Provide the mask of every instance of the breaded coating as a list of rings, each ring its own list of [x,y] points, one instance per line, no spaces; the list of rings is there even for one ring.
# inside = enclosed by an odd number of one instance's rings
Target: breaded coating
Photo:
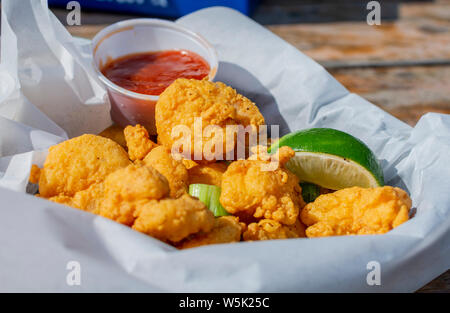
[[[209,232],[205,233],[201,233],[195,234],[189,237],[181,243],[178,247],[181,249],[191,248],[200,246],[204,245],[236,242],[240,241],[242,232],[246,227],[245,223],[240,223],[238,218],[233,216],[223,216],[215,219],[214,228]]]
[[[233,162],[222,176],[221,192],[220,201],[223,206],[229,213],[233,214],[244,211],[259,219],[272,219],[286,225],[294,224],[298,217],[300,208],[304,206],[298,179],[294,174],[284,168],[284,164],[289,158],[285,156],[292,156],[293,152],[291,148],[286,147],[285,149],[280,149],[278,158],[281,162],[275,162],[274,158],[264,161],[257,158],[245,160],[240,160]]]
[[[314,202],[307,204],[301,213],[301,219],[306,226],[307,224],[306,235],[310,237],[349,235],[381,234],[385,233],[401,224],[409,219],[408,215],[412,204],[411,200],[405,191],[397,187],[384,186],[386,187],[368,188],[352,187],[319,196]]]
[[[104,130],[100,133],[98,135],[112,140],[120,145],[124,148],[127,148],[124,133],[124,129],[121,127],[117,125],[112,125]]]
[[[168,150],[163,146],[158,146],[150,151],[147,155],[143,160],[145,164],[154,168],[164,176],[168,181],[170,189],[170,197],[177,198],[184,194],[188,191],[188,172],[186,168],[183,164],[181,160],[177,160],[173,159],[170,153],[170,150]]]
[[[62,204],[76,208],[78,208],[74,203],[73,198],[72,196],[58,195],[57,196],[51,197],[46,200],[50,200],[50,201]],[[39,197],[41,196],[39,195],[34,195]]]
[[[135,214],[137,217],[132,227],[134,229],[163,241],[178,242],[190,235],[199,232],[208,232],[214,227],[214,215],[202,202],[186,194],[177,199],[165,199],[158,201],[151,201],[139,207]]]
[[[87,134],[63,142],[49,148],[49,152],[40,175],[39,182],[39,191],[41,196],[47,198],[59,195],[71,196],[80,191],[87,189],[93,184],[98,183],[104,180],[106,176],[118,169],[125,167],[131,163],[125,150],[117,143],[109,139],[99,136]]]
[[[251,154],[248,159],[250,160],[254,160],[271,161],[275,163],[276,167],[280,167],[285,165],[295,154],[295,151],[291,148],[287,146],[281,147],[272,154],[267,153],[267,147],[259,145],[251,148]]]
[[[88,189],[78,192],[73,196],[60,195],[49,198],[48,200],[59,203],[96,214],[97,214],[101,203],[102,203],[104,194],[103,189],[103,182],[91,185]]]
[[[283,239],[305,237],[305,226],[297,219],[294,224],[290,225],[283,225],[276,221],[268,219],[264,219],[256,223],[251,223],[247,228],[243,235],[243,239],[246,241],[264,240],[279,239]]]
[[[142,125],[137,124],[136,126],[127,126],[124,130],[124,135],[128,149],[129,158],[134,161],[137,160],[142,160],[153,148],[157,146],[157,144],[150,140],[149,135],[146,129]]]
[[[150,201],[161,199],[169,195],[169,185],[165,177],[152,167],[147,166],[141,161],[135,164],[131,164],[108,175],[104,182],[91,185],[88,189],[78,192],[73,196],[60,195],[49,198],[49,200],[103,216],[129,226],[133,224],[137,207],[144,205]]]
[[[225,162],[217,162],[215,163],[198,165],[193,167],[188,170],[189,178],[189,184],[205,184],[212,185],[221,186],[223,172],[224,173],[229,165]]]
[[[256,105],[245,97],[237,93],[234,89],[219,82],[214,83],[206,80],[185,79],[179,78],[172,83],[160,96],[155,109],[155,118],[158,135],[158,142],[172,150],[174,143],[184,142],[181,138],[185,138],[190,147],[189,151],[183,144],[183,156],[201,163],[205,163],[226,158],[226,154],[235,150],[237,140],[235,134],[225,131],[225,125],[241,125],[245,127],[253,124],[255,129],[264,124],[264,119]],[[187,128],[190,132],[190,137],[186,139],[185,135],[178,132],[177,127]],[[193,129],[196,121],[201,120],[201,125],[197,124],[199,129]],[[194,142],[198,144],[197,152],[194,148]],[[221,147],[222,154],[218,149],[217,153],[215,147]],[[195,138],[199,132],[202,138]],[[216,134],[214,127],[218,131],[221,135]],[[175,132],[173,138],[171,132]],[[212,133],[207,133],[208,129]]]
[[[258,223],[260,219],[254,217],[252,211],[240,211],[233,214],[233,215],[239,218],[239,220],[247,225],[248,225],[252,223]]]
[[[41,170],[37,165],[33,164],[32,165],[30,172],[29,178],[29,182],[33,184],[37,184],[39,182],[40,174],[41,174]]]
[[[169,195],[169,186],[165,177],[156,170],[140,162],[136,164],[132,164],[109,175],[105,180],[103,189],[104,195],[102,200],[98,205],[98,209],[96,213],[116,221],[123,224],[131,226],[135,218],[135,211],[138,206],[144,205],[151,200],[159,200]]]
[[[188,170],[198,165],[199,164],[195,162],[195,161],[187,159],[183,159],[181,160],[183,164]]]

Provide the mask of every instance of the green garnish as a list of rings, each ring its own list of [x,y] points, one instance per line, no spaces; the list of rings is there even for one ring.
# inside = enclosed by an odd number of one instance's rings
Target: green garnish
[[[213,185],[201,184],[191,184],[189,187],[189,194],[194,197],[196,197],[207,206],[210,211],[212,211],[215,217],[225,216],[229,214],[223,207],[220,203],[221,188],[217,186]]]
[[[313,202],[320,194],[320,187],[314,184],[303,182],[305,183],[300,183],[300,185],[302,189],[302,194],[303,200],[307,203]]]

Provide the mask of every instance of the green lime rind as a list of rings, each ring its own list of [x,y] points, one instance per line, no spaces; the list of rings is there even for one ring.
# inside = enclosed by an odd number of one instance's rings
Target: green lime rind
[[[327,128],[311,128],[288,134],[284,136],[270,147],[269,152],[275,151],[280,147],[285,146],[289,146],[295,151],[323,153],[337,156],[354,161],[372,173],[379,186],[383,186],[384,182],[383,171],[378,161],[372,151],[360,140],[347,133],[335,129]]]
[[[225,216],[230,215],[223,207],[220,202],[221,188],[217,186],[213,185],[201,184],[191,184],[189,187],[189,194],[194,197],[196,197],[207,206],[209,210],[213,213],[215,217]]]
[[[301,182],[300,185],[302,189],[302,196],[303,200],[307,203],[314,202],[314,201],[320,194],[320,187],[314,184],[305,182]]]

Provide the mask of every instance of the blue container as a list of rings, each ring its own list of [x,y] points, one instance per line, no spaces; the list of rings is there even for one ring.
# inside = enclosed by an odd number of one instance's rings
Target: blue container
[[[153,15],[169,17],[179,17],[200,9],[213,6],[226,6],[237,10],[246,15],[250,15],[260,0],[174,0],[78,0],[82,9],[89,9],[134,14]],[[61,6],[65,7],[70,0],[48,0],[49,5]]]

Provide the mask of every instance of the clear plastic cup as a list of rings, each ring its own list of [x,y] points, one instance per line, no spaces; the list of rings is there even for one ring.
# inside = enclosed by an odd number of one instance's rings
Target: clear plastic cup
[[[167,50],[188,50],[196,53],[205,59],[210,67],[208,78],[211,82],[217,73],[218,65],[217,51],[203,37],[173,22],[159,19],[142,18],[123,21],[111,25],[105,28],[94,37],[92,44],[94,65],[101,81],[105,84],[111,104],[111,118],[117,124],[123,127],[130,125],[140,124],[146,127],[150,134],[156,135],[155,116],[155,107],[159,96],[140,94],[121,87],[111,81],[101,73],[101,68],[109,62],[117,58],[134,53]]]

